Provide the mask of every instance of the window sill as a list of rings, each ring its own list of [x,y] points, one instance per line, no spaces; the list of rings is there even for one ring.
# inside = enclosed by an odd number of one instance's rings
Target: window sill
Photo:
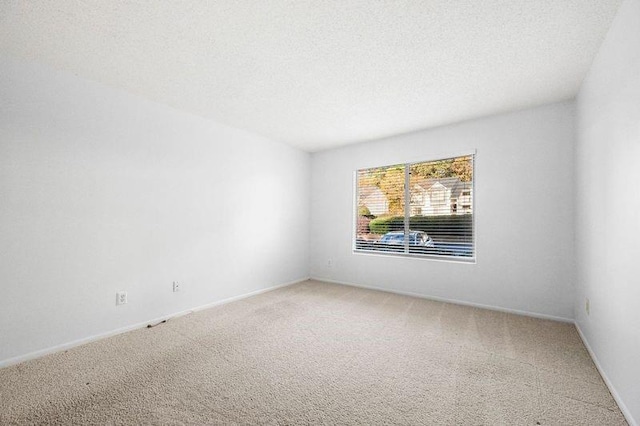
[[[475,256],[471,257],[458,256],[436,255],[420,254],[416,254],[399,252],[397,253],[385,251],[378,251],[358,249],[352,249],[352,253],[356,255],[397,258],[409,258],[414,259],[436,261],[460,264],[476,264],[477,262]]]

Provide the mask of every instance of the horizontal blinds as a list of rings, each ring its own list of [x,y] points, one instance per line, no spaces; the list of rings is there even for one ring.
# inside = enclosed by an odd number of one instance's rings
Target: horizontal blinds
[[[359,251],[369,251],[431,256],[471,258],[475,256],[473,220],[474,205],[473,168],[473,155],[438,160],[364,169],[357,171],[357,217],[355,249]]]

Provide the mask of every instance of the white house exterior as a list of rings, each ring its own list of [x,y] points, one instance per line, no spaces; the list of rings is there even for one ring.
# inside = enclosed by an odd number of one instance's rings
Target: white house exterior
[[[472,213],[473,208],[472,203],[473,198],[471,182],[463,182],[457,177],[432,179],[420,179],[412,185],[410,207],[411,205],[411,215],[435,216],[438,215],[467,214]]]
[[[385,195],[382,190],[376,186],[366,186],[359,189],[360,198],[359,203],[360,206],[366,206],[369,210],[371,214],[377,216],[389,213],[389,203]]]
[[[473,191],[471,182],[463,182],[457,177],[430,179],[423,178],[412,182],[410,206],[410,212],[412,216],[418,215],[427,216],[472,214]],[[366,186],[359,188],[359,206],[366,206],[372,215],[379,216],[389,213],[389,203],[383,191],[376,186]]]

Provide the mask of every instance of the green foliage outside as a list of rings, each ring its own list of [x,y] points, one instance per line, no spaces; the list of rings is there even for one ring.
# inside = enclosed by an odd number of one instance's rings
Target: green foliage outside
[[[472,179],[472,164],[471,157],[458,157],[458,158],[432,162],[419,163],[411,165],[411,177],[437,178],[457,177],[463,182],[470,182]]]
[[[464,215],[419,216],[412,216],[410,219],[410,230],[415,231],[424,231],[436,241],[461,242],[471,242],[473,238],[472,230],[473,218],[472,214]],[[400,216],[390,216],[373,219],[369,224],[370,233],[382,235],[388,232],[404,230],[404,217]]]
[[[388,209],[389,214],[394,215],[402,215],[405,207],[404,192],[404,164],[395,166],[374,168],[361,171],[358,178],[358,183],[359,187],[376,186],[384,193],[389,204]],[[473,180],[472,157],[459,157],[457,158],[431,162],[418,163],[410,165],[410,184],[412,189],[418,180],[422,178],[435,179],[453,177],[457,177],[463,182],[469,182]]]
[[[381,235],[393,231],[400,231],[404,229],[404,218],[400,216],[389,216],[385,217],[379,217],[370,221],[369,225],[369,229],[371,233]]]
[[[368,207],[366,206],[359,206],[358,211],[358,215],[361,216],[372,218],[373,217]]]

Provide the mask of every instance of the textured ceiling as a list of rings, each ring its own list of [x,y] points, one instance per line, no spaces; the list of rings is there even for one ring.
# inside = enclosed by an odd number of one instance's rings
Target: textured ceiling
[[[45,1],[0,1],[0,53],[44,63],[230,125],[239,127],[312,151],[570,98],[577,93],[621,0],[416,0],[412,1],[328,0],[304,1],[262,0],[136,2],[59,0]]]

